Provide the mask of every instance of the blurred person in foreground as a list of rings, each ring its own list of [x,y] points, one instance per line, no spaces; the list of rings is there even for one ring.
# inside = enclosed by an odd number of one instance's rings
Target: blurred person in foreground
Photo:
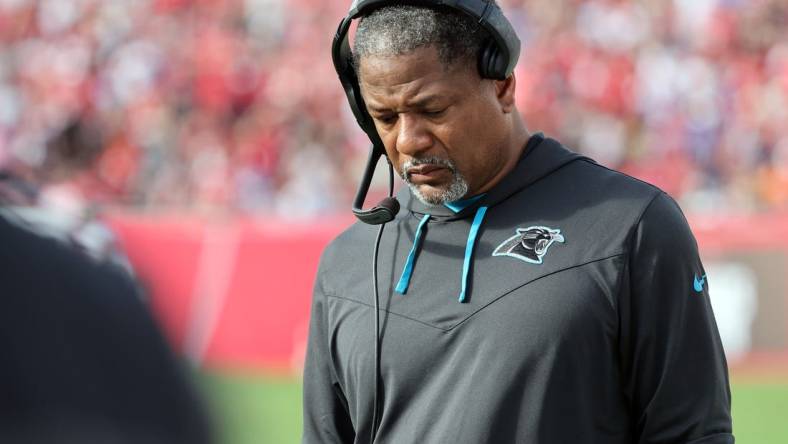
[[[565,148],[558,141],[528,131],[513,101],[517,84],[513,74],[500,81],[481,77],[476,63],[489,34],[473,19],[450,8],[388,4],[364,14],[356,32],[353,53],[363,99],[388,157],[407,186],[397,195],[403,209],[382,233],[378,270],[381,304],[379,376],[376,369],[372,277],[368,261],[378,228],[357,222],[325,250],[316,280],[304,381],[304,443],[615,443],[733,443],[727,366],[709,299],[708,285],[693,236],[677,204],[660,189],[599,165]]]
[[[117,244],[114,232],[101,218],[100,205],[94,202],[85,192],[94,184],[82,183],[81,176],[92,169],[104,149],[103,127],[97,119],[84,116],[80,116],[64,124],[63,128],[54,132],[45,145],[45,155],[40,165],[23,167],[17,164],[0,165],[0,214],[64,242],[87,253],[98,260],[114,262],[132,272],[131,265]]]
[[[4,356],[0,369],[0,443],[69,444],[99,443],[114,444],[198,444],[212,442],[209,420],[187,374],[169,348],[128,273],[110,261],[102,261],[75,247],[56,233],[28,223],[25,218],[14,216],[16,209],[0,198],[0,348]]]

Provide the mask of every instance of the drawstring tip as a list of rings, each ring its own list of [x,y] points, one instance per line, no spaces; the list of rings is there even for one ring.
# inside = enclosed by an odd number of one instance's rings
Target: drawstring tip
[[[487,206],[480,206],[477,210],[474,219],[472,223],[467,242],[465,251],[465,255],[462,272],[461,291],[459,298],[460,303],[466,303],[466,292],[469,276],[470,267],[475,243],[479,230],[487,210]]]
[[[416,231],[412,248],[409,253],[401,277],[394,291],[403,295],[407,292],[414,266],[415,256],[421,242],[423,228],[430,218],[430,214],[426,214],[421,220]]]

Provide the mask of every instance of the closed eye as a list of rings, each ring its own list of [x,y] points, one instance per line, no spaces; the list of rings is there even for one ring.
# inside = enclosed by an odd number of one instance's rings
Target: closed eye
[[[423,112],[423,114],[429,117],[439,117],[443,115],[447,109],[448,108],[442,108],[444,109],[434,110],[428,110]]]
[[[373,116],[373,119],[385,125],[391,125],[395,123],[397,119],[397,115],[395,114],[386,114],[382,115],[377,115]]]

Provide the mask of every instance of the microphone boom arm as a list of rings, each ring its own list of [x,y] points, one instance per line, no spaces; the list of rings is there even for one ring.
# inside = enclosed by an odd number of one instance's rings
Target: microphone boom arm
[[[399,211],[400,206],[397,200],[391,196],[385,198],[375,206],[367,211],[363,209],[364,202],[368,193],[375,170],[380,158],[383,154],[383,150],[379,149],[373,145],[360,185],[353,203],[353,212],[356,217],[363,222],[368,224],[375,225],[383,224],[392,221],[396,216]],[[393,176],[393,167],[389,161],[390,176]],[[390,192],[390,194],[393,188],[393,177],[391,177]]]

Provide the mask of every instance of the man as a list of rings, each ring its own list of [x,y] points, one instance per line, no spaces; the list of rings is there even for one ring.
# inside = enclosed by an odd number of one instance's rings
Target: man
[[[344,442],[409,443],[732,443],[729,387],[725,360],[709,301],[708,287],[693,237],[676,203],[655,187],[610,170],[572,152],[553,140],[527,131],[515,105],[516,76],[498,80],[479,77],[476,55],[488,37],[476,22],[452,10],[407,6],[387,6],[370,12],[359,22],[354,51],[363,98],[391,162],[408,186],[398,195],[404,209],[385,229],[380,245],[379,284],[381,300],[379,400],[375,401],[374,335],[369,257],[376,229],[358,223],[339,236],[325,251],[316,281],[304,382],[304,443]]]
[[[3,356],[0,368],[0,443],[68,444],[100,443],[111,444],[198,444],[212,442],[209,419],[183,368],[179,365],[126,273],[115,266],[104,265],[52,238],[42,237],[8,217],[9,212],[0,212],[0,347]]]

